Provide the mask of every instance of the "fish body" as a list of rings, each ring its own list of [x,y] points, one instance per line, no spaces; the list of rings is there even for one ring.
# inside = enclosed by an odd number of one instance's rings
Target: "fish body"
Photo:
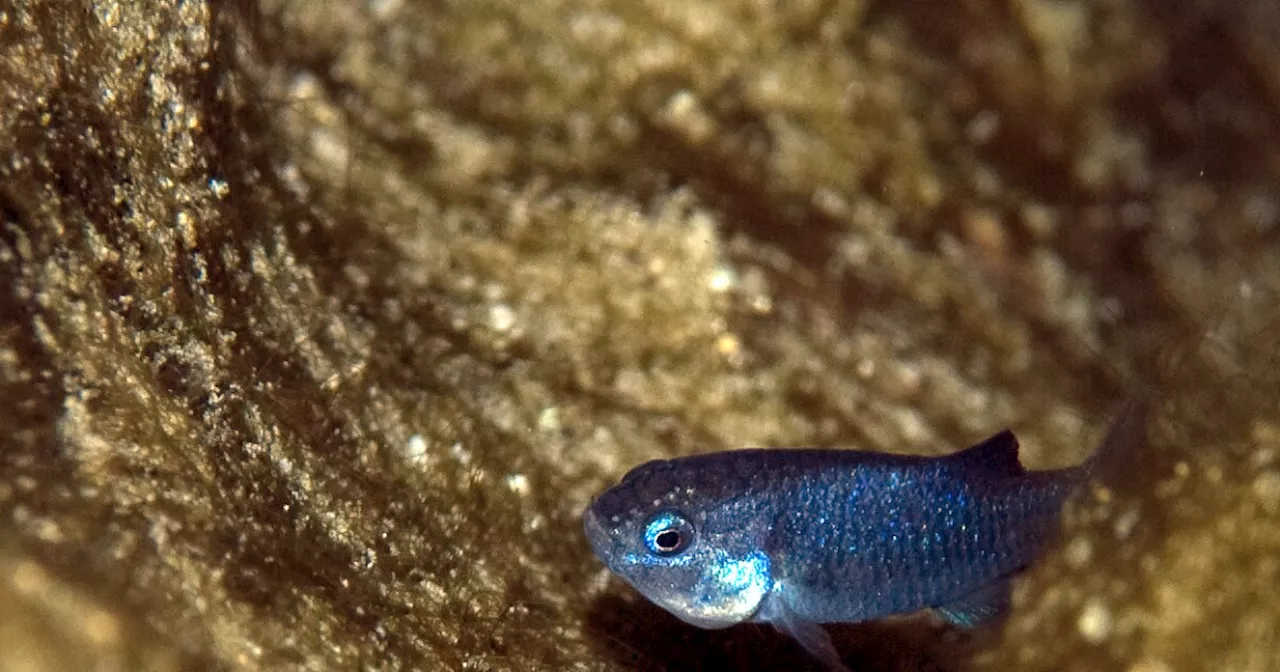
[[[1017,439],[1008,430],[964,451],[938,458],[831,449],[748,449],[698,455],[640,465],[595,500],[584,514],[584,527],[591,547],[607,566],[646,597],[690,624],[718,629],[742,622],[768,622],[785,632],[834,669],[845,669],[820,623],[863,621],[930,608],[958,626],[974,626],[998,616],[1008,604],[1009,578],[1033,562],[1055,538],[1062,504],[1090,475],[1136,421],[1122,422],[1087,463],[1067,469],[1028,472],[1019,464]]]

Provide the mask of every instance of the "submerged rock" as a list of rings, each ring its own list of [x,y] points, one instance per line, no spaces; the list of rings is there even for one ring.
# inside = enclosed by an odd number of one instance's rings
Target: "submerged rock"
[[[94,5],[34,0],[0,14],[0,423],[0,629],[2,669],[802,669],[807,658],[769,630],[693,631],[610,581],[581,538],[578,514],[595,492],[643,459],[733,446],[819,444],[941,454],[1013,425],[1033,467],[1082,458],[1121,402],[1135,392],[1159,399],[1148,444],[1104,490],[1072,506],[1062,547],[1026,579],[1006,632],[966,643],[922,620],[837,628],[837,644],[857,669],[1017,669],[1275,669],[1280,615],[1268,596],[1277,570],[1277,268],[1274,75],[1267,37],[1280,27],[1262,4],[1224,5],[1210,28],[1188,10],[1129,3],[1019,2],[1012,11],[920,3],[494,3],[138,2]]]

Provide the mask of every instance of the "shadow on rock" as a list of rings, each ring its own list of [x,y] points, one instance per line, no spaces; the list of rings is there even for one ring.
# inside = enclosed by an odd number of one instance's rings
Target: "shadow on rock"
[[[648,601],[610,594],[594,600],[585,619],[590,644],[618,663],[620,669],[650,672],[716,671],[759,672],[782,670],[801,672],[825,672],[825,668],[806,654],[798,645],[766,624],[744,624],[721,630],[704,630],[688,625]],[[966,661],[975,643],[966,635],[933,624],[925,617],[889,622],[828,626],[845,665],[860,672],[960,672],[968,668]]]

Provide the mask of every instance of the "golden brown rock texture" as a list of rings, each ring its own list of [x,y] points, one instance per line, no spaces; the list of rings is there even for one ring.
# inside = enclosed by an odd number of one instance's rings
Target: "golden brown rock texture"
[[[921,620],[838,628],[838,644],[858,670],[1280,670],[1280,377],[1274,345],[1280,337],[1280,113],[1280,12],[1257,2],[590,0],[117,2],[5,1],[0,16],[0,670],[580,670],[803,669],[812,663],[781,637],[751,625],[715,633],[690,630],[610,581],[584,545],[577,515],[592,494],[642,459],[732,446],[817,444],[938,453],[1013,425],[1033,466],[1069,463],[1086,453],[1124,397],[1142,390],[1159,400],[1149,437],[1106,486],[1070,509],[1063,546],[1023,583],[1006,633],[966,642]]]

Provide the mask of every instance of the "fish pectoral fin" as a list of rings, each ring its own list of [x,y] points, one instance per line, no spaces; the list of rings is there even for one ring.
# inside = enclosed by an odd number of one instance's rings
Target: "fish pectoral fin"
[[[934,607],[935,611],[951,624],[964,628],[973,628],[992,622],[1006,612],[1010,604],[1012,587],[1010,578],[1002,577],[971,593],[958,600]]]
[[[852,672],[842,661],[827,631],[819,624],[801,617],[789,608],[783,599],[776,595],[769,595],[756,619],[772,624],[775,628],[795,641],[811,655],[820,661],[832,672]]]

